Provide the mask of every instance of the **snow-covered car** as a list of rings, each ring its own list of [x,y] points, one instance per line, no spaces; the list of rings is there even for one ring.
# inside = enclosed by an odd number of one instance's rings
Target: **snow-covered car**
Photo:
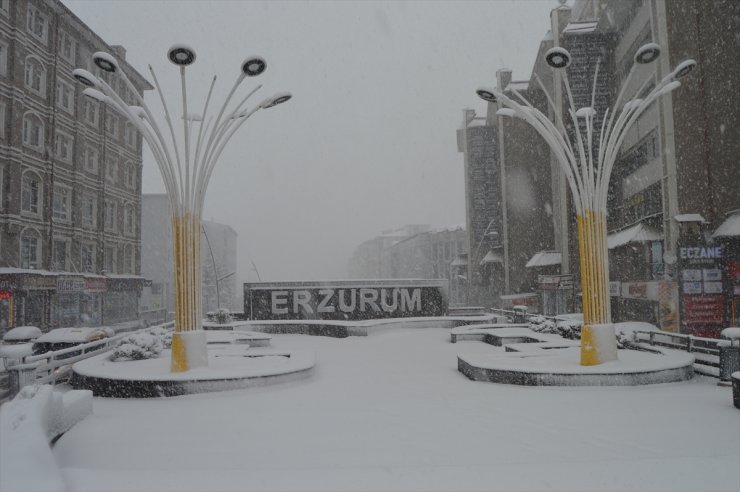
[[[33,354],[42,354],[51,351],[59,350],[103,339],[110,337],[110,330],[105,328],[99,328],[82,327],[78,328],[60,328],[54,329],[36,339],[33,345]]]
[[[10,359],[19,360],[26,356],[31,354],[33,349],[33,342],[43,334],[39,327],[31,326],[22,326],[11,329],[3,336],[2,343],[0,343],[0,370],[2,370],[7,366],[6,362]]]

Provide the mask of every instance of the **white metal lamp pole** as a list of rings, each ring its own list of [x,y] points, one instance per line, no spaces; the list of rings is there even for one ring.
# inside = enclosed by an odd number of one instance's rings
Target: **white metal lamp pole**
[[[228,141],[250,116],[259,110],[270,108],[287,101],[292,97],[289,93],[279,93],[248,109],[244,106],[249,97],[259,89],[261,85],[249,92],[234,108],[227,112],[227,108],[238,87],[246,78],[260,75],[266,68],[266,62],[261,57],[248,57],[242,64],[238,77],[215,118],[207,118],[209,104],[216,79],[214,75],[200,118],[188,114],[185,71],[196,59],[195,51],[187,45],[177,43],[168,50],[168,60],[180,67],[183,123],[182,138],[178,140],[163,93],[153,69],[149,66],[163,109],[168,132],[167,138],[159,127],[152,113],[113,56],[103,52],[93,54],[93,61],[99,68],[113,76],[119,75],[138,105],[129,105],[110,85],[83,69],[75,69],[72,75],[86,87],[84,94],[110,106],[139,130],[150,148],[161,173],[170,202],[173,239],[175,282],[175,332],[173,336],[171,370],[179,372],[207,364],[207,356],[205,334],[202,330],[200,241],[201,219],[205,193],[214,168]],[[194,120],[200,120],[200,127],[194,136],[192,126]]]
[[[500,116],[514,116],[525,119],[548,143],[568,182],[577,212],[581,281],[583,295],[584,321],[581,338],[581,365],[595,365],[617,358],[616,340],[611,322],[608,285],[608,252],[606,240],[606,209],[609,180],[621,146],[630,128],[644,111],[659,97],[680,87],[679,79],[691,72],[697,63],[690,59],[682,62],[669,74],[648,91],[649,84],[655,78],[655,70],[645,81],[630,100],[620,106],[626,90],[638,65],[653,63],[660,54],[660,47],[653,42],[640,47],[634,57],[634,63],[623,84],[611,114],[606,109],[598,137],[598,147],[594,147],[595,98],[599,67],[597,62],[594,75],[590,106],[576,110],[566,71],[571,62],[571,56],[568,51],[560,47],[550,49],[545,56],[547,62],[561,77],[566,89],[574,135],[569,136],[561,118],[551,121],[522,96],[516,89],[510,89],[519,101],[512,100],[499,88],[481,88],[476,91],[481,98],[490,103],[500,102],[504,106],[495,113]],[[555,115],[559,114],[550,95],[536,74],[536,79]]]

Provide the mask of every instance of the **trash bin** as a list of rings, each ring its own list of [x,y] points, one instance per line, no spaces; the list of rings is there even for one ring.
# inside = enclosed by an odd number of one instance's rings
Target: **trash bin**
[[[720,346],[720,359],[719,363],[720,367],[719,376],[721,381],[730,381],[732,373],[740,371],[740,346]]]
[[[513,307],[514,311],[514,323],[527,323],[527,307],[518,305]]]
[[[740,372],[736,372],[732,374],[732,380],[733,400],[734,406],[740,410]]]

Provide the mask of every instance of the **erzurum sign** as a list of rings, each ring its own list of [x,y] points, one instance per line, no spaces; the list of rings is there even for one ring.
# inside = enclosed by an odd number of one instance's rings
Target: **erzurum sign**
[[[357,320],[383,318],[442,316],[447,313],[447,280],[383,280],[312,282],[265,282],[244,284],[244,310],[248,319],[274,320],[298,320],[311,319],[334,320]]]

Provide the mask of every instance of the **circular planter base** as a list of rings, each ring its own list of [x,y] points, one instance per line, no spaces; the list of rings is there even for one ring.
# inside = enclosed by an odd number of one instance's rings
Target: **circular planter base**
[[[580,348],[574,348],[557,349],[545,354],[530,354],[506,353],[495,356],[458,356],[458,370],[471,380],[510,384],[534,386],[629,386],[675,382],[688,380],[693,377],[693,355],[675,352],[654,353],[630,350],[619,350],[619,360],[593,366],[581,366],[579,362]]]

